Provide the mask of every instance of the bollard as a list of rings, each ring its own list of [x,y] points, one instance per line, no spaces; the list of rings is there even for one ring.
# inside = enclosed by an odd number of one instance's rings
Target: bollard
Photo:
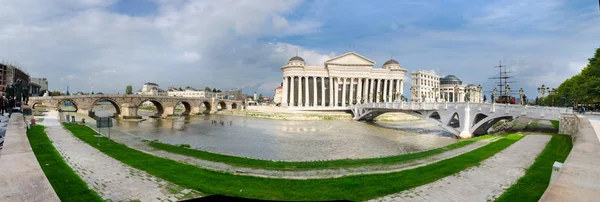
[[[551,180],[549,181],[551,181],[558,175],[560,170],[562,167],[563,163],[558,162],[554,162],[552,171],[551,176]]]

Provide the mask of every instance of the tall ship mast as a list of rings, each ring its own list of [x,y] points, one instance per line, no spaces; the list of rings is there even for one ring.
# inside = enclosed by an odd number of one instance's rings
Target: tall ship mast
[[[500,76],[488,78],[494,80],[495,80],[496,87],[491,91],[493,99],[493,102],[500,103],[505,103],[516,104],[516,99],[509,94],[513,93],[509,84],[510,83],[514,83],[514,81],[510,81],[508,80],[514,78],[514,77],[507,75],[511,72],[507,71],[507,65],[502,65],[501,61],[499,61],[499,65],[494,67],[499,69],[499,75]]]

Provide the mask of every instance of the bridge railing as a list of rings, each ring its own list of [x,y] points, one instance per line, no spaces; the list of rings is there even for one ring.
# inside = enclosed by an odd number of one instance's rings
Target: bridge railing
[[[430,110],[453,109],[463,108],[468,106],[472,109],[476,109],[498,111],[508,112],[519,111],[524,111],[524,113],[532,113],[552,115],[568,114],[572,114],[573,110],[569,108],[547,107],[541,106],[537,106],[515,105],[507,104],[473,103],[467,103],[463,102],[459,103],[450,103],[428,102],[381,102],[379,103],[367,103],[357,104],[349,107],[352,108],[358,107],[362,108],[383,109],[415,110]]]

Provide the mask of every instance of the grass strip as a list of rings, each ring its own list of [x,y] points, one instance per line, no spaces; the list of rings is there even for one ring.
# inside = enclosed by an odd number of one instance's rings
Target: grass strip
[[[555,129],[559,129],[559,121],[557,120],[550,120],[550,121]]]
[[[520,201],[524,202],[531,201],[538,201],[541,197],[549,185],[554,161],[564,162],[572,148],[572,142],[569,135],[553,134],[550,141],[540,155],[536,159],[534,163],[527,169],[525,175],[522,177],[513,185],[503,193],[504,194],[495,201],[499,202]]]
[[[44,126],[38,125],[32,125],[30,129],[26,132],[33,151],[42,169],[61,201],[104,201],[96,192],[88,188],[87,184],[71,169],[54,147],[44,130]]]
[[[433,182],[441,178],[448,176],[475,165],[504,149],[520,139],[523,135],[515,134],[508,135],[501,139],[459,156],[417,168],[394,173],[351,176],[338,178],[299,180],[263,178],[248,176],[242,176],[204,169],[191,165],[168,159],[162,158],[136,150],[114,142],[96,145],[96,132],[86,126],[69,123],[63,125],[78,138],[113,158],[133,167],[147,172],[152,175],[182,186],[197,190],[207,194],[220,194],[240,197],[273,200],[335,200],[344,199],[358,201],[379,197]],[[109,139],[103,138],[101,142],[107,142]]]
[[[463,147],[483,139],[491,138],[492,134],[460,141],[456,143],[443,147],[426,151],[406,154],[386,157],[361,159],[345,159],[325,161],[295,162],[263,160],[214,153],[193,149],[187,148],[182,145],[176,146],[155,141],[148,143],[148,145],[156,149],[200,159],[216,162],[219,162],[242,167],[263,169],[270,170],[283,170],[287,171],[294,170],[305,170],[328,169],[356,167],[371,165],[383,165],[396,164],[424,158],[445,152],[451,150]]]

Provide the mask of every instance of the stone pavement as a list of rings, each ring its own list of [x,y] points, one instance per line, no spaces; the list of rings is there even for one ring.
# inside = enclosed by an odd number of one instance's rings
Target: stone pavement
[[[456,174],[441,179],[435,182],[376,199],[371,201],[493,201],[498,197],[521,177],[525,174],[525,170],[532,164],[551,138],[549,135],[527,135],[524,138],[486,160],[481,163],[481,165],[472,167]]]
[[[152,176],[143,171],[133,168],[118,161],[104,154],[86,143],[81,141],[61,126],[58,120],[58,112],[52,111],[47,113],[46,117],[40,124],[45,125],[47,133],[56,148],[70,166],[86,181],[88,185],[106,200],[119,201],[128,201],[132,200],[149,201],[176,201],[180,199],[192,197],[197,197],[198,193],[192,190],[186,189]]]
[[[59,199],[40,166],[33,152],[26,135],[26,126],[22,114],[13,114],[9,122],[6,133],[6,137],[0,160],[0,201],[59,201]]]
[[[540,201],[598,201],[600,198],[600,144],[599,140],[600,130],[600,115],[584,115],[586,116],[576,115],[580,120],[578,133],[573,136],[573,147],[558,174],[551,182],[548,188],[545,192]]]

